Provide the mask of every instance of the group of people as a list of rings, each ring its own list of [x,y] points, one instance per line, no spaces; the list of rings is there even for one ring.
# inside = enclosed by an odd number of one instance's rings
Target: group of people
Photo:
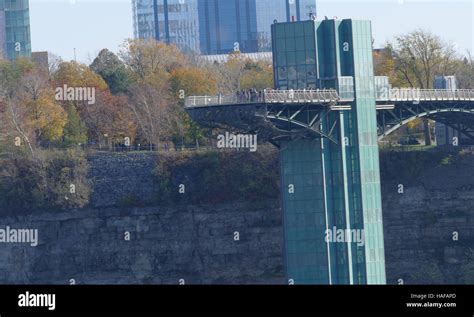
[[[263,102],[264,100],[264,91],[262,90],[257,90],[253,88],[251,89],[237,91],[237,98],[239,102]]]

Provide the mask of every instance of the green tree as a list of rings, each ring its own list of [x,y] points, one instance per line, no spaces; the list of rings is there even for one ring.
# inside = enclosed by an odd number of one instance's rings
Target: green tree
[[[0,60],[0,87],[3,91],[3,93],[10,93],[15,90],[18,85],[21,78],[28,72],[34,69],[34,64],[30,60],[21,58],[12,62],[8,61],[4,61]]]
[[[90,67],[91,69],[102,77],[108,85],[112,94],[126,93],[131,82],[129,74],[126,68],[124,63],[113,53],[107,49],[103,49],[94,60]]]
[[[81,120],[74,105],[69,103],[67,107],[68,120],[64,128],[64,143],[67,145],[73,145],[83,144],[87,142],[87,129],[85,125]]]
[[[456,77],[459,90],[460,89],[474,89],[474,58],[469,51],[466,56],[462,59],[458,61],[457,66]]]

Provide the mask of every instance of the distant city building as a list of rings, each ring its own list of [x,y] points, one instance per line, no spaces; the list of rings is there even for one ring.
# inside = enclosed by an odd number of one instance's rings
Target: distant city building
[[[375,76],[376,88],[377,96],[382,98],[384,93],[386,94],[391,87],[388,76]],[[243,53],[241,54],[244,59],[249,59],[253,61],[263,61],[272,63],[273,60],[273,56],[272,52],[257,52],[255,53]],[[217,54],[215,55],[203,55],[202,58],[207,61],[211,62],[222,63],[227,63],[230,54]],[[382,50],[378,49],[374,49],[374,54],[377,54]]]
[[[464,130],[468,127],[461,124],[462,120],[456,120],[457,123],[452,123],[448,125],[438,121],[436,121],[435,128],[436,142],[437,146],[449,146],[454,145],[457,141],[457,145],[474,145],[474,141],[466,135],[460,132]],[[453,91],[457,89],[457,82],[455,76],[435,76],[434,89],[447,89]],[[448,116],[453,116],[453,114],[447,114],[447,117],[440,116],[438,119],[445,121],[450,121]],[[461,113],[456,115],[462,117],[466,114]]]
[[[436,143],[438,146],[442,146],[451,145],[455,137],[459,139],[459,132],[451,127],[448,126],[440,122],[436,121],[435,124],[435,129]],[[443,89],[456,90],[456,80],[455,76],[436,76],[433,87],[435,89]]]
[[[316,0],[185,0],[133,0],[134,33],[135,38],[144,39],[154,38],[159,41],[175,44],[182,50],[195,52],[204,55],[214,55],[227,54],[232,51],[240,51],[244,53],[267,52],[271,51],[271,25],[274,21],[285,22],[307,20],[316,17]]]
[[[0,57],[12,60],[21,57],[31,57],[31,52],[30,24],[29,13],[29,0],[0,0]]]
[[[2,59],[6,57],[6,21],[4,6],[4,0],[0,0],[0,59]]]
[[[48,52],[44,51],[42,52],[32,52],[31,57],[32,60],[35,65],[40,68],[47,71],[49,70],[49,56]]]

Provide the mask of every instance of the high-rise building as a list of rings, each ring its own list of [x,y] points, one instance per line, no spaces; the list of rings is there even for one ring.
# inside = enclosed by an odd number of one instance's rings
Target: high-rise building
[[[29,0],[0,0],[0,56],[12,60],[21,57],[31,57],[31,52],[30,26],[29,11]]]
[[[49,53],[46,51],[43,51],[39,52],[32,52],[31,55],[31,59],[34,64],[40,69],[45,71],[49,71]]]
[[[470,138],[470,134],[464,132],[468,131],[472,131],[468,124],[466,125],[462,123],[468,123],[464,118],[466,117],[464,113],[440,113],[434,116],[435,122],[435,133],[437,146],[449,146],[470,145],[474,145],[474,141]],[[433,87],[435,89],[440,89],[453,91],[458,90],[456,76],[435,76]]]
[[[244,53],[266,52],[271,51],[271,25],[274,21],[283,22],[308,20],[316,16],[316,0],[185,0],[133,0],[134,30],[135,38],[146,39],[151,38],[168,43],[173,43],[183,50],[196,52],[204,55],[223,54],[238,50]]]
[[[0,0],[0,59],[5,58],[6,56],[6,26],[5,7],[4,0]]]
[[[298,284],[386,284],[379,161],[377,134],[375,81],[373,64],[371,23],[367,21],[358,21],[347,19],[272,24],[275,88],[284,90],[299,89],[336,89],[341,97],[353,99],[350,110],[330,111],[322,121],[320,128],[324,135],[333,135],[332,140],[328,138],[285,140],[280,141],[282,190],[284,218],[286,270],[289,279]]]

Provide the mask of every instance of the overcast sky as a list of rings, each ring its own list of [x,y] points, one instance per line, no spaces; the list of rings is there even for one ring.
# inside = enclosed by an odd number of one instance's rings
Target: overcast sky
[[[78,61],[89,63],[103,47],[117,52],[125,39],[133,37],[131,0],[30,0],[31,31],[33,51],[49,51],[58,55],[67,60],[74,59],[74,47],[76,49]],[[474,26],[474,9],[473,0],[318,0],[318,17],[339,18],[370,19],[373,23],[373,29],[376,46],[381,46],[388,41],[392,41],[394,36],[420,28],[428,30],[440,36],[446,41],[456,45],[461,52],[468,50],[474,52],[473,34]]]

